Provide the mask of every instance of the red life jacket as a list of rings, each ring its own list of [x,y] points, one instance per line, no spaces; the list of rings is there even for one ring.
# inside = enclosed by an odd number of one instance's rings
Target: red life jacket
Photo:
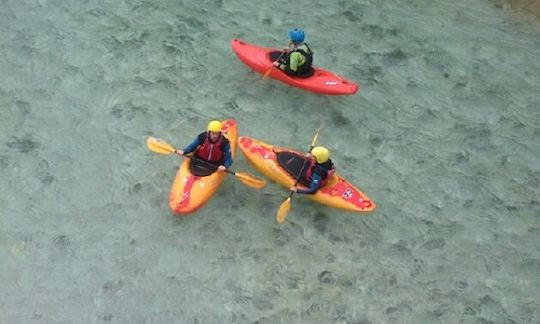
[[[196,152],[197,156],[207,161],[212,162],[216,162],[224,160],[224,154],[222,150],[223,139],[223,135],[220,135],[217,141],[214,143],[210,142],[209,133],[207,132],[203,143],[197,148]]]
[[[315,159],[310,159],[310,164],[305,174],[305,178],[306,178],[308,183],[311,183],[312,177],[316,170],[319,175],[321,176],[321,180],[319,188],[321,188],[326,185],[329,179],[334,175],[335,171],[333,164],[330,160],[322,164],[316,164]]]

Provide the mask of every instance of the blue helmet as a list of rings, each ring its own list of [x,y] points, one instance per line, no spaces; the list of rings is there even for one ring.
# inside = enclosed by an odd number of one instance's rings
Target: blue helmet
[[[294,28],[288,32],[288,35],[292,42],[296,44],[301,43],[304,41],[305,34],[303,30],[296,28]]]

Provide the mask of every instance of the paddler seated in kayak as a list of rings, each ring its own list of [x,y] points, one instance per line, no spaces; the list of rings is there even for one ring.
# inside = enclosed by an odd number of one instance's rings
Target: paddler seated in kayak
[[[329,150],[327,148],[320,146],[316,146],[307,157],[307,165],[304,170],[300,183],[309,183],[308,189],[300,189],[295,186],[291,186],[290,190],[302,194],[315,194],[317,190],[321,188],[325,185],[335,172],[334,164],[331,162]]]
[[[224,171],[232,165],[233,160],[232,160],[230,143],[222,134],[222,122],[214,120],[207,125],[207,131],[199,134],[194,141],[182,150],[177,150],[176,153],[181,156],[194,152],[196,157],[211,164],[216,166],[219,171]],[[211,174],[215,169],[206,174],[203,172],[196,175],[203,176]],[[199,168],[205,168],[206,164],[200,164]],[[193,162],[197,162],[195,159]]]
[[[273,61],[273,65],[281,70],[289,76],[305,78],[312,76],[315,70],[312,67],[313,57],[313,53],[311,49],[304,41],[305,34],[303,30],[295,28],[289,31],[288,34],[290,41],[289,46],[285,48],[283,52],[273,52],[269,55]]]

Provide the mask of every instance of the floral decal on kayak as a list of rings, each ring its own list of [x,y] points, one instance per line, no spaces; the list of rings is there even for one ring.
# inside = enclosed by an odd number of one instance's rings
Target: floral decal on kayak
[[[318,190],[322,193],[327,194],[331,196],[336,196],[341,195],[341,198],[349,203],[357,206],[362,209],[370,209],[373,205],[371,201],[367,198],[363,196],[360,192],[351,187],[349,183],[343,179],[338,178],[338,182],[332,185],[328,185]]]
[[[191,191],[195,183],[200,177],[192,175],[191,175],[186,178],[185,177],[185,182],[181,199],[178,203],[174,206],[173,211],[177,212],[180,211],[189,204]],[[175,197],[171,196],[170,201],[171,199],[171,203],[173,203]]]
[[[259,155],[264,159],[273,159],[275,158],[275,154],[274,152],[269,150],[262,146],[254,143],[251,138],[246,137],[242,137],[239,142],[241,146],[246,148],[249,149],[250,153],[255,153]]]
[[[222,123],[222,132],[225,136],[226,135],[228,130],[230,127],[235,125],[235,121],[230,119]]]

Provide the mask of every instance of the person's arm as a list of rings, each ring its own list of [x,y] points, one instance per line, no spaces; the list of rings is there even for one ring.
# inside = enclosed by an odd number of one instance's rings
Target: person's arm
[[[294,71],[297,71],[299,65],[301,65],[302,55],[301,53],[297,52],[292,52],[290,55],[290,61],[289,68]]]
[[[321,177],[317,174],[313,174],[312,179],[310,185],[308,189],[299,189],[298,188],[297,193],[304,194],[313,194],[319,189],[321,181]]]
[[[230,145],[228,141],[226,141],[223,147],[224,161],[223,165],[227,168],[229,168],[232,164],[233,162],[231,154],[231,150]]]
[[[281,59],[284,59],[288,54],[289,56],[289,68],[294,71],[297,71],[298,66],[301,65],[302,56],[303,55],[297,52],[290,52],[295,49],[293,48],[291,42],[288,49],[284,49],[284,53],[281,57]],[[282,70],[286,70],[287,66],[284,62],[280,62],[280,60],[274,62],[274,65],[279,67]]]
[[[194,151],[198,146],[202,144],[201,136],[199,134],[193,142],[183,149],[183,154],[188,154]]]

